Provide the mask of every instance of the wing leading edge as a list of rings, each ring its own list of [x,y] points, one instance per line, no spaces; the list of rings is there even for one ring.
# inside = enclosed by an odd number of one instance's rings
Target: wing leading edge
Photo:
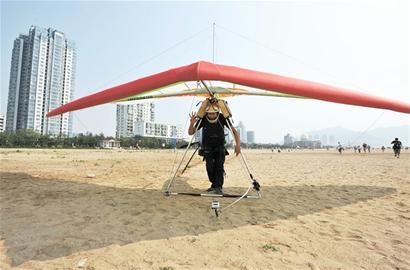
[[[185,66],[172,69],[123,84],[83,97],[63,105],[51,111],[47,115],[48,117],[57,115],[102,104],[126,99],[130,97],[138,95],[148,91],[183,82],[204,80],[205,81],[221,81],[269,91],[277,92],[293,96],[309,98],[338,103],[391,110],[404,113],[410,113],[410,104],[363,93],[309,81],[298,79],[231,66],[214,64],[207,62],[201,61]]]

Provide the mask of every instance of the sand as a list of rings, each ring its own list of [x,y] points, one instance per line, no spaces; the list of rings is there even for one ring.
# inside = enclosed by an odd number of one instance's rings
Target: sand
[[[335,150],[295,151],[278,153],[265,150],[244,150],[252,171],[262,186],[262,200],[243,200],[216,218],[211,209],[211,198],[181,196],[165,197],[162,193],[170,178],[174,160],[182,155],[182,151],[81,150],[1,149],[0,182],[0,269],[243,269],[410,269],[410,152],[405,150],[400,159],[394,159],[391,151],[360,154],[347,151],[340,156]],[[209,187],[203,163],[197,155],[186,173],[175,180],[172,190],[199,192]],[[226,163],[225,192],[243,193],[250,184],[239,158],[230,155]],[[219,199],[221,206],[226,206],[232,199]]]

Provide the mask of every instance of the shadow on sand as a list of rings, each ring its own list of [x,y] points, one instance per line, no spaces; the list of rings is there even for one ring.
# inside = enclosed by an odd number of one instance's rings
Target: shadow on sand
[[[150,190],[119,188],[57,180],[36,178],[24,173],[4,173],[0,174],[0,201],[1,207],[0,232],[13,267],[30,260],[47,260],[69,255],[76,252],[100,248],[114,244],[122,245],[143,240],[161,239],[187,235],[196,235],[212,231],[228,229],[251,224],[261,224],[280,219],[284,219],[314,213],[325,209],[347,205],[388,195],[396,192],[394,188],[367,186],[348,185],[336,186],[285,186],[263,187],[263,200],[245,200],[223,214],[220,218],[216,219],[210,209],[211,198],[185,197],[164,197],[160,190]],[[176,188],[182,190],[193,190],[187,183],[181,182]],[[231,193],[240,193],[244,190],[235,188],[227,190]],[[225,204],[233,199],[222,199],[220,204]]]

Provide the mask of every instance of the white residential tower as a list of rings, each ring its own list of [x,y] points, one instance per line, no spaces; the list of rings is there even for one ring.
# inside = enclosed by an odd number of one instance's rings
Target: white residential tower
[[[71,134],[72,130],[72,120],[71,113],[66,113],[62,115],[49,118],[45,117],[48,112],[72,100],[74,91],[76,54],[74,43],[66,38],[65,34],[57,30],[50,28],[46,29],[41,27],[31,26],[28,35],[21,35],[15,40],[12,53],[6,123],[6,131],[11,132],[21,129],[32,129],[42,134],[48,134],[58,136],[62,135],[67,136]]]

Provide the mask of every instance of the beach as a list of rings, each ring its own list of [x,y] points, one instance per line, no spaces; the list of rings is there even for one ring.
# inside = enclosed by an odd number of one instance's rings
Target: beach
[[[225,211],[217,218],[211,208],[212,198],[184,196],[164,196],[163,193],[183,152],[171,150],[73,149],[0,149],[1,157],[0,176],[0,269],[238,269],[410,269],[410,150],[404,150],[399,160],[393,157],[392,149],[359,154],[349,150],[340,155],[336,150],[299,150],[278,152],[269,150],[243,150],[251,171],[262,187],[262,199],[244,199]],[[185,173],[173,181],[172,192],[202,192],[209,187],[204,164],[197,154]],[[224,189],[227,193],[243,194],[251,183],[239,157],[235,157],[232,150],[225,163],[226,175]],[[219,198],[222,207],[232,202],[232,198]]]

